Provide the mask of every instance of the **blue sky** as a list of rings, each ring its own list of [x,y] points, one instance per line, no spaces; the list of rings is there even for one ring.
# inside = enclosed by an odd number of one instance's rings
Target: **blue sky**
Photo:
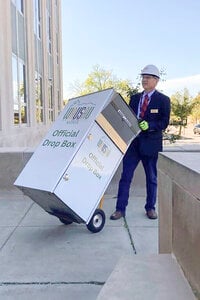
[[[166,92],[170,93],[175,90],[177,85],[177,91],[186,87],[192,92],[200,91],[200,56],[200,28],[199,24],[200,16],[200,0],[150,0],[99,0],[62,0],[62,28],[63,60],[63,91],[64,97],[70,96],[70,85],[77,80],[83,82],[92,70],[93,66],[97,64],[107,70],[111,70],[120,79],[130,79],[133,83],[137,82],[137,77],[143,67],[148,64],[155,64],[159,69],[164,68],[167,74],[166,79]],[[170,84],[174,87],[170,91]]]

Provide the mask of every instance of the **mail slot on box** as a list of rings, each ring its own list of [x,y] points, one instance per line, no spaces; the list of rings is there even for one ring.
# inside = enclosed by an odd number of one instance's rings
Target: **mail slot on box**
[[[133,138],[137,136],[140,130],[138,127],[138,122],[136,117],[133,118],[134,113],[120,95],[121,94],[116,94],[112,99],[110,103],[103,109],[101,114],[97,117],[97,121],[107,132],[110,136],[112,139],[112,130],[109,131],[110,128],[113,128],[119,136],[120,137],[115,139],[116,143],[121,149],[124,153],[126,151],[127,147],[133,139]],[[105,118],[107,121],[107,128],[105,125]]]

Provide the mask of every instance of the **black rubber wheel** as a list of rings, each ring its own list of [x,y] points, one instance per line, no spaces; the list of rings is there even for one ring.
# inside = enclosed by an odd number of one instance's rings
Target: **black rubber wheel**
[[[87,226],[88,230],[94,233],[100,232],[103,228],[105,224],[105,219],[106,219],[104,211],[100,209],[96,209],[90,221],[86,226]]]
[[[74,222],[70,221],[72,220],[62,217],[59,217],[59,219],[63,224],[68,225]]]

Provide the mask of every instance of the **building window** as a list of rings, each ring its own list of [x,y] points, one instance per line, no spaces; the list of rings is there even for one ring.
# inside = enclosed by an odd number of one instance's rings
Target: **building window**
[[[41,39],[41,13],[40,0],[33,0],[33,4],[34,16],[34,32],[37,37],[37,38]]]
[[[57,90],[57,106],[58,112],[59,114],[62,108],[61,102],[60,99],[60,92],[61,91]]]
[[[43,92],[43,49],[41,31],[41,1],[39,0],[33,0],[34,21],[34,30],[35,50],[35,103],[36,113],[35,117],[37,123],[41,123],[44,122],[44,113]]]
[[[51,55],[52,51],[52,39],[51,34],[52,36],[51,31],[51,18],[48,12],[47,14],[47,39],[48,51]]]
[[[51,82],[50,81],[48,88],[48,109],[49,121],[52,122],[54,121],[54,116],[53,101],[53,90]]]
[[[38,123],[42,123],[44,121],[43,116],[44,112],[43,111],[43,99],[42,94],[43,96],[42,90],[43,86],[42,85],[42,78],[39,73],[36,72],[35,75],[35,96],[36,114],[36,122]]]
[[[53,65],[52,46],[52,8],[51,6],[52,4],[50,0],[47,0],[46,5],[46,19],[47,21],[46,26],[47,46],[48,54],[47,52],[48,58],[48,77],[49,81],[48,88],[48,110],[49,122],[52,122],[54,119],[54,104],[55,102],[53,98],[53,83],[54,85],[53,78]]]
[[[50,55],[52,52],[52,30],[51,25],[52,21],[51,14],[52,16],[51,1],[49,0],[47,0],[46,5],[46,11],[47,17],[46,15],[47,25],[46,24],[47,39],[48,51]]]
[[[46,29],[47,40],[48,58],[48,72],[49,80],[52,80],[53,78],[53,66],[52,49],[52,36],[51,25],[52,21],[51,14],[51,1],[48,0],[47,3],[46,11],[47,17],[46,15],[47,20]]]
[[[27,100],[26,77],[26,61],[25,38],[25,32],[23,10],[23,1],[12,0],[11,10],[12,30],[12,69],[13,91],[13,102],[14,116],[13,120],[14,124],[27,124],[27,103],[26,98]]]
[[[12,0],[13,3],[17,10],[23,14],[24,10],[23,4],[23,0]]]
[[[25,66],[22,61],[21,62],[18,58],[13,55],[12,60],[12,69],[13,89],[14,109],[14,124],[26,124],[27,122],[27,113],[26,92],[26,79]]]

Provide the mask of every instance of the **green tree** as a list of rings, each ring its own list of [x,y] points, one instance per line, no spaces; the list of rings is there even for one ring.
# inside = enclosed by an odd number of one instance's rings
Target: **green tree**
[[[130,80],[122,80],[117,78],[110,70],[106,70],[98,65],[95,65],[93,68],[92,72],[91,72],[83,83],[81,83],[77,81],[72,85],[72,90],[76,97],[77,96],[84,95],[90,93],[91,93],[109,88],[114,88],[125,100],[128,103],[130,95],[135,92],[138,91],[139,86],[138,86],[134,88]]]
[[[189,94],[188,90],[185,88],[183,93],[179,92],[171,96],[171,123],[177,125],[179,125],[179,135],[181,135],[182,127],[187,125],[187,119],[188,117],[191,113],[193,108],[193,104],[191,100],[191,96]]]
[[[93,66],[93,69],[84,82],[75,81],[71,86],[71,89],[74,96],[79,96],[109,88],[113,88],[117,91],[116,92],[120,93],[127,103],[129,103],[130,97],[130,96],[139,92],[141,86],[140,75],[139,73],[136,79],[136,85],[132,85],[134,84],[129,80],[128,79],[124,80],[119,79],[114,75],[112,71],[108,70],[106,70],[98,65]],[[160,71],[161,77],[161,81],[165,81],[166,72],[164,68],[161,68]],[[64,103],[67,103],[67,100],[64,100]]]
[[[195,123],[198,123],[200,120],[200,92],[192,101],[193,106],[192,111],[192,118]]]

